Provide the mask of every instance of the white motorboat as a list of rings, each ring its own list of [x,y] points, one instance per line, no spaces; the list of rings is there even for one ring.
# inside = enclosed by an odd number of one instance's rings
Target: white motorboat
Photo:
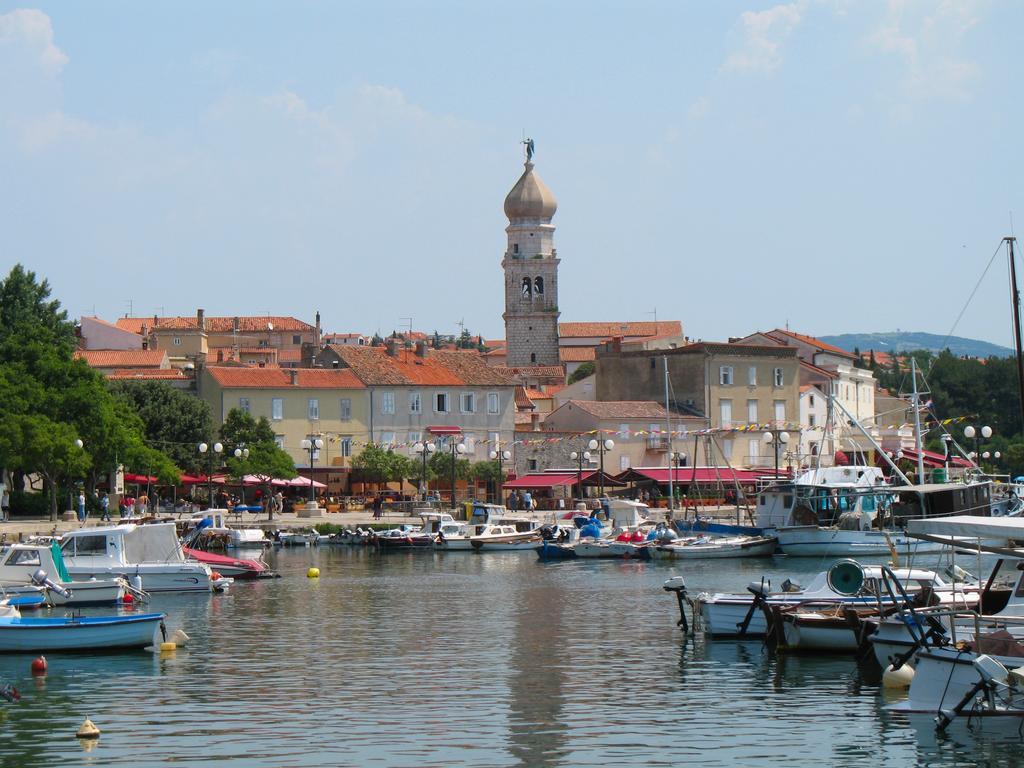
[[[290,531],[279,531],[275,534],[274,541],[282,546],[295,546],[304,547],[318,544],[321,537],[319,533],[314,529],[306,529],[308,530]]]
[[[233,548],[261,548],[267,546],[270,542],[262,528],[249,528],[232,526],[229,521],[230,511],[225,509],[209,509],[204,511],[195,513],[188,519],[186,534],[197,527],[203,520],[210,520],[209,524],[203,527],[203,535],[215,537],[223,541],[225,546]]]
[[[534,521],[528,521],[529,528],[521,531],[522,527],[512,523],[488,524],[483,526],[483,530],[470,536],[469,541],[472,548],[479,552],[502,551],[533,551],[542,539],[540,528]]]
[[[881,566],[861,565],[842,560],[827,571],[818,573],[805,588],[786,580],[779,591],[772,591],[769,583],[751,583],[746,593],[703,593],[696,598],[707,634],[718,636],[740,636],[765,635],[767,625],[763,607],[790,607],[813,604],[839,604],[852,607],[894,606],[896,602],[887,596],[881,581],[883,575]],[[893,569],[892,571],[908,595],[912,596],[927,588],[938,594],[945,592],[964,594],[963,586],[954,586],[947,583],[934,571],[919,569]],[[856,577],[860,581],[855,592],[848,594],[835,589],[836,578],[843,584]],[[847,567],[836,576],[837,565]]]
[[[155,523],[146,525],[126,524],[104,527],[78,529],[64,534],[61,540],[61,550],[68,573],[73,581],[112,578],[121,575],[134,585],[141,581],[140,588],[149,592],[225,590],[233,581],[226,577],[215,578],[209,566],[186,558],[184,554],[173,523]]]
[[[127,593],[134,592],[123,577],[117,576],[110,578],[72,581],[65,567],[59,545],[41,543],[11,543],[0,548],[0,591],[9,594],[31,594],[37,591],[39,582],[45,577],[51,579],[63,589],[48,590],[47,599],[52,605],[69,606],[116,604],[123,602]]]
[[[773,536],[716,536],[712,535],[677,539],[669,543],[659,543],[649,549],[650,558],[657,560],[680,560],[703,559],[760,557],[768,557],[775,553],[777,546],[777,539]]]

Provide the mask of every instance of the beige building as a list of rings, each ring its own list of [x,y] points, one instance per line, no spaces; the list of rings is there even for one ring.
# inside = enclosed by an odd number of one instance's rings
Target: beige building
[[[238,366],[209,366],[200,371],[199,394],[210,406],[215,427],[220,426],[231,409],[238,408],[257,418],[266,417],[274,430],[278,445],[290,455],[298,468],[310,466],[310,452],[301,448],[301,441],[311,435],[325,438],[325,448],[313,455],[317,467],[350,467],[350,457],[368,440],[369,400],[367,387],[349,370],[332,370],[261,368]]]
[[[788,347],[700,342],[675,349],[629,352],[613,341],[597,357],[597,394],[600,401],[641,400],[665,402],[665,365],[667,360],[670,405],[678,414],[698,418],[715,432],[714,445],[705,447],[706,456],[697,455],[697,461],[710,464],[728,463],[734,466],[768,466],[774,459],[762,438],[764,431],[799,432],[799,360],[794,348]]]

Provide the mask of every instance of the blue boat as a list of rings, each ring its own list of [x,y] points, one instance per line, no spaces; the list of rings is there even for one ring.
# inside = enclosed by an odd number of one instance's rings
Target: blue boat
[[[541,560],[555,560],[572,559],[577,557],[574,543],[560,543],[554,540],[543,540],[535,550]]]
[[[708,533],[730,535],[765,536],[765,529],[758,527],[727,524],[713,522],[707,518],[697,518],[693,520],[673,520],[673,526],[679,535],[686,535],[696,533]]]
[[[5,601],[0,604],[0,652],[85,651],[98,651],[159,646],[163,639],[163,624],[166,614],[158,613],[118,616],[90,617],[24,618],[16,606]]]

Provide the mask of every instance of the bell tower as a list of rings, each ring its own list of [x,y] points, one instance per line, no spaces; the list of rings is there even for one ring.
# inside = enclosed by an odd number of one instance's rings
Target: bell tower
[[[526,151],[525,170],[504,200],[504,211],[509,221],[507,229],[507,247],[502,263],[505,276],[505,311],[503,317],[506,329],[507,365],[513,367],[560,365],[558,328],[557,271],[559,260],[553,244],[554,226],[550,223],[557,208],[555,197],[535,171],[533,162],[534,146],[532,138],[524,141]]]

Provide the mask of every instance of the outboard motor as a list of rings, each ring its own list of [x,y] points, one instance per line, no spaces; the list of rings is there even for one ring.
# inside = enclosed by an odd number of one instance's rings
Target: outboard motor
[[[70,591],[49,579],[45,569],[39,568],[32,574],[31,579],[32,583],[52,591],[66,599],[71,595]]]

